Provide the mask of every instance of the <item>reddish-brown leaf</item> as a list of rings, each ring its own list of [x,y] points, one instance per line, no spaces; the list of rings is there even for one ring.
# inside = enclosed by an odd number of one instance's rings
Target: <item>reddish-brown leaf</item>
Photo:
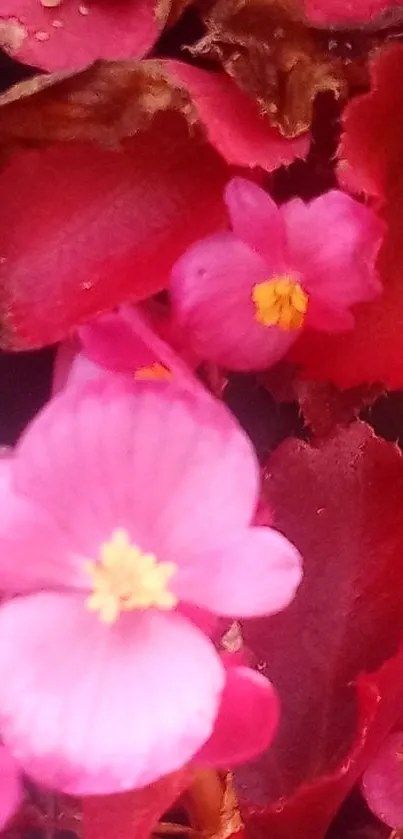
[[[223,73],[212,73],[172,60],[146,60],[142,61],[110,62],[100,61],[80,72],[37,76],[19,83],[0,96],[0,146],[6,152],[20,146],[30,147],[58,141],[88,141],[115,148],[126,138],[148,128],[157,113],[175,110],[186,119],[193,132],[197,123],[207,135],[210,142],[230,164],[250,167],[259,166],[269,171],[290,163],[297,157],[305,157],[309,149],[309,137],[307,133],[293,140],[285,140],[272,125],[268,117],[260,114],[256,103],[244,93]]]
[[[250,831],[276,839],[320,839],[338,807],[390,727],[400,715],[403,702],[403,612],[401,607],[403,534],[403,459],[396,446],[375,437],[365,424],[355,423],[315,447],[296,440],[283,443],[270,459],[264,474],[264,491],[274,514],[274,523],[298,546],[304,558],[305,578],[293,604],[279,616],[243,623],[243,635],[246,645],[254,652],[259,668],[274,681],[282,701],[282,719],[278,736],[269,751],[261,759],[237,771],[238,787],[247,803],[244,812]]]
[[[258,102],[262,112],[268,114],[284,136],[294,137],[309,129],[312,119],[313,104],[318,93],[331,90],[337,97],[347,93],[347,84],[345,67],[342,61],[329,53],[305,24],[303,9],[299,0],[217,0],[209,4],[205,19],[208,34],[196,46],[196,52],[207,55],[219,61],[242,88]]]
[[[334,24],[356,25],[358,23],[364,23],[374,18],[381,13],[395,6],[401,6],[401,0],[354,0],[354,3],[349,0],[302,0],[305,12],[309,20],[314,23],[326,26],[330,26]]]
[[[350,423],[359,416],[360,411],[374,402],[382,392],[382,389],[376,386],[371,387],[363,386],[341,391],[333,385],[328,383],[314,382],[296,379],[295,384],[295,393],[305,422],[315,436],[320,437],[325,436],[335,430],[336,426]]]

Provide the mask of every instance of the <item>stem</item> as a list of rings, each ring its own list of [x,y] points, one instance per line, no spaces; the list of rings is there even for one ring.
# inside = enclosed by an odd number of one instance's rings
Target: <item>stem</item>
[[[194,839],[198,836],[197,832],[191,826],[178,824],[167,822],[159,822],[153,831],[153,835],[158,836],[170,835],[194,837]]]
[[[225,839],[242,830],[244,826],[240,815],[237,798],[232,783],[232,778],[230,774],[224,775],[210,769],[197,771],[193,784],[185,794],[183,798],[184,806],[188,813],[191,825],[203,836],[212,839]]]

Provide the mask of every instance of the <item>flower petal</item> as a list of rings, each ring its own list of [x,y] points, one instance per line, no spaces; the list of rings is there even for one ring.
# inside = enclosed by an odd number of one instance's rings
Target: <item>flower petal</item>
[[[22,785],[20,771],[17,763],[8,750],[4,747],[0,745],[0,829],[2,829],[9,819],[17,809],[22,799]]]
[[[364,796],[370,808],[376,816],[392,828],[401,829],[403,825],[403,776],[402,769],[403,731],[394,731],[386,738],[379,751],[364,773],[362,780],[362,788]]]
[[[199,765],[230,766],[250,759],[265,750],[271,743],[279,722],[280,708],[278,696],[270,681],[260,674],[245,666],[232,666],[226,670],[226,680],[215,725],[211,736],[194,758],[194,764]]]
[[[156,359],[155,353],[150,348],[141,338],[131,324],[129,307],[122,307],[117,311],[112,312],[99,316],[79,329],[81,342],[88,357],[95,363],[110,370],[133,374],[139,367],[151,365]]]
[[[331,333],[343,332],[353,329],[355,324],[355,320],[354,316],[349,310],[335,309],[323,304],[320,299],[314,297],[310,302],[305,318],[304,325],[306,328],[310,328]]]
[[[263,369],[276,362],[287,352],[298,336],[297,331],[264,326],[257,322],[252,295],[255,284],[265,281],[277,270],[250,247],[230,233],[210,237],[193,245],[175,265],[172,273],[171,292],[175,316],[179,325],[185,333],[190,344],[201,357],[233,370],[253,370]]]
[[[272,528],[254,527],[232,536],[231,541],[226,544],[194,556],[192,560],[182,566],[177,576],[172,582],[172,590],[184,601],[193,603],[223,616],[248,617],[273,613],[280,611],[290,603],[302,578],[301,558],[295,547],[283,536]]]
[[[147,53],[159,36],[159,29],[155,12],[156,0],[114,0],[113,5],[97,2],[87,5],[79,0],[65,0],[52,8],[39,0],[1,0],[0,23],[2,27],[2,45],[14,59],[50,71],[75,69],[86,66],[96,59],[119,59],[142,57]]]
[[[45,585],[51,578],[53,585],[85,585],[87,580],[82,568],[82,558],[71,551],[65,534],[57,526],[51,515],[39,505],[15,491],[13,480],[14,460],[3,458],[0,462],[0,589],[8,594],[33,590]]]
[[[372,299],[380,293],[382,289],[375,267],[375,262],[383,235],[384,225],[369,209],[342,192],[334,190],[323,195],[306,205],[298,199],[290,202],[282,208],[288,235],[290,259],[304,278],[304,287],[312,297],[329,308],[344,309],[358,302]]]
[[[209,72],[189,64],[174,60],[166,60],[164,64],[169,73],[190,93],[194,108],[203,124],[210,142],[230,165],[252,168],[259,167],[269,172],[276,170],[280,165],[288,165],[297,158],[306,158],[310,145],[310,136],[307,132],[297,137],[290,139],[283,137],[272,124],[268,115],[263,115],[254,99],[246,94],[226,73]]]
[[[212,644],[194,625],[178,614],[148,611],[141,614],[125,614],[111,627],[101,623],[97,616],[87,610],[81,595],[42,593],[12,600],[0,608],[0,724],[4,741],[26,772],[39,782],[70,794],[96,794],[111,793],[145,785],[185,764],[209,736],[213,727],[224,682],[224,671]]]
[[[225,408],[210,397],[196,395],[167,382],[134,382],[108,377],[101,377],[82,388],[69,388],[53,400],[32,423],[17,448],[15,467],[17,489],[42,506],[68,536],[70,549],[86,558],[97,558],[101,542],[110,540],[113,531],[120,527],[127,530],[132,541],[144,551],[153,551],[159,558],[180,563],[195,544],[216,544],[225,532],[249,523],[256,504],[258,488],[258,466],[251,443]]]
[[[140,306],[122,306],[115,312],[109,313],[93,320],[79,330],[80,338],[86,353],[93,362],[107,369],[133,376],[135,371],[158,362],[168,369],[181,385],[197,392],[205,392],[198,379],[194,376],[192,371],[169,344],[160,337],[151,325]]]
[[[280,210],[267,192],[252,182],[237,176],[231,180],[225,190],[225,198],[230,216],[232,229],[235,235],[259,253],[270,265],[277,264],[276,270],[278,274],[284,273],[286,269],[285,253],[286,243],[286,231],[283,217]]]
[[[76,350],[74,354],[70,351],[66,341],[58,347],[55,362],[52,389],[52,395],[55,395],[68,386],[81,386],[100,376],[116,376],[117,374],[103,368],[91,361],[84,352]]]

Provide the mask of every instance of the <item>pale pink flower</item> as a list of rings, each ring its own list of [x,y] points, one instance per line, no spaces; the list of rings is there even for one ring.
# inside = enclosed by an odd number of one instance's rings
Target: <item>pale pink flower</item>
[[[372,299],[381,292],[381,285],[374,265],[381,241],[383,225],[370,210],[340,191],[331,191],[306,204],[297,198],[279,208],[266,192],[251,182],[236,177],[228,185],[225,194],[233,232],[220,233],[198,242],[176,263],[172,273],[171,292],[176,321],[194,350],[201,357],[233,370],[255,370],[267,368],[286,354],[305,328],[333,332],[351,329],[355,321],[350,309],[353,304]]]
[[[403,828],[403,730],[393,732],[386,738],[377,754],[364,773],[362,780],[362,790],[365,798],[370,808],[379,819],[386,823],[389,827],[399,829]]]
[[[250,442],[221,404],[169,382],[131,382],[123,378],[101,377],[83,387],[68,387],[35,418],[17,447],[13,458],[2,462],[0,473],[0,587],[13,598],[0,606],[0,728],[4,741],[25,771],[40,782],[74,794],[106,793],[144,785],[194,759],[201,763],[219,764],[244,759],[268,746],[278,718],[278,701],[268,680],[244,667],[225,668],[209,636],[212,615],[247,617],[279,611],[291,601],[302,575],[299,552],[281,535],[269,527],[250,527],[259,491],[259,468]]]
[[[22,799],[22,784],[20,770],[18,764],[8,750],[4,746],[0,745],[0,831],[4,827],[14,813],[18,808]]]

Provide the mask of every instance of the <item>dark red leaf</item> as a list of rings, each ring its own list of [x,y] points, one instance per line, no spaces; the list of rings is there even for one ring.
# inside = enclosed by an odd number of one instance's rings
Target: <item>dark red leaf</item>
[[[375,386],[371,387],[363,386],[341,391],[332,384],[317,382],[311,382],[298,379],[295,383],[295,395],[298,401],[305,422],[315,436],[322,437],[334,431],[336,426],[346,424],[356,419],[360,411],[372,404],[382,392],[380,388]]]
[[[278,735],[269,751],[261,759],[237,771],[238,788],[246,802],[244,813],[250,831],[276,839],[321,839],[335,812],[387,732],[400,715],[403,704],[403,651],[400,646],[403,634],[403,611],[400,604],[403,584],[403,520],[401,515],[403,494],[403,459],[396,446],[375,437],[367,425],[355,422],[315,448],[296,440],[283,443],[270,459],[264,474],[264,491],[274,514],[274,523],[298,546],[304,559],[305,578],[294,603],[279,616],[243,623],[243,637],[262,671],[274,681],[282,702],[282,719]]]
[[[403,99],[403,80],[400,73],[403,56],[403,46],[399,43],[382,50],[374,59],[371,66],[371,91],[354,99],[346,107],[343,118],[343,132],[338,153],[339,161],[338,170],[340,183],[353,191],[382,198],[392,196],[401,179],[401,146],[403,138],[403,126],[396,118],[396,111]]]

